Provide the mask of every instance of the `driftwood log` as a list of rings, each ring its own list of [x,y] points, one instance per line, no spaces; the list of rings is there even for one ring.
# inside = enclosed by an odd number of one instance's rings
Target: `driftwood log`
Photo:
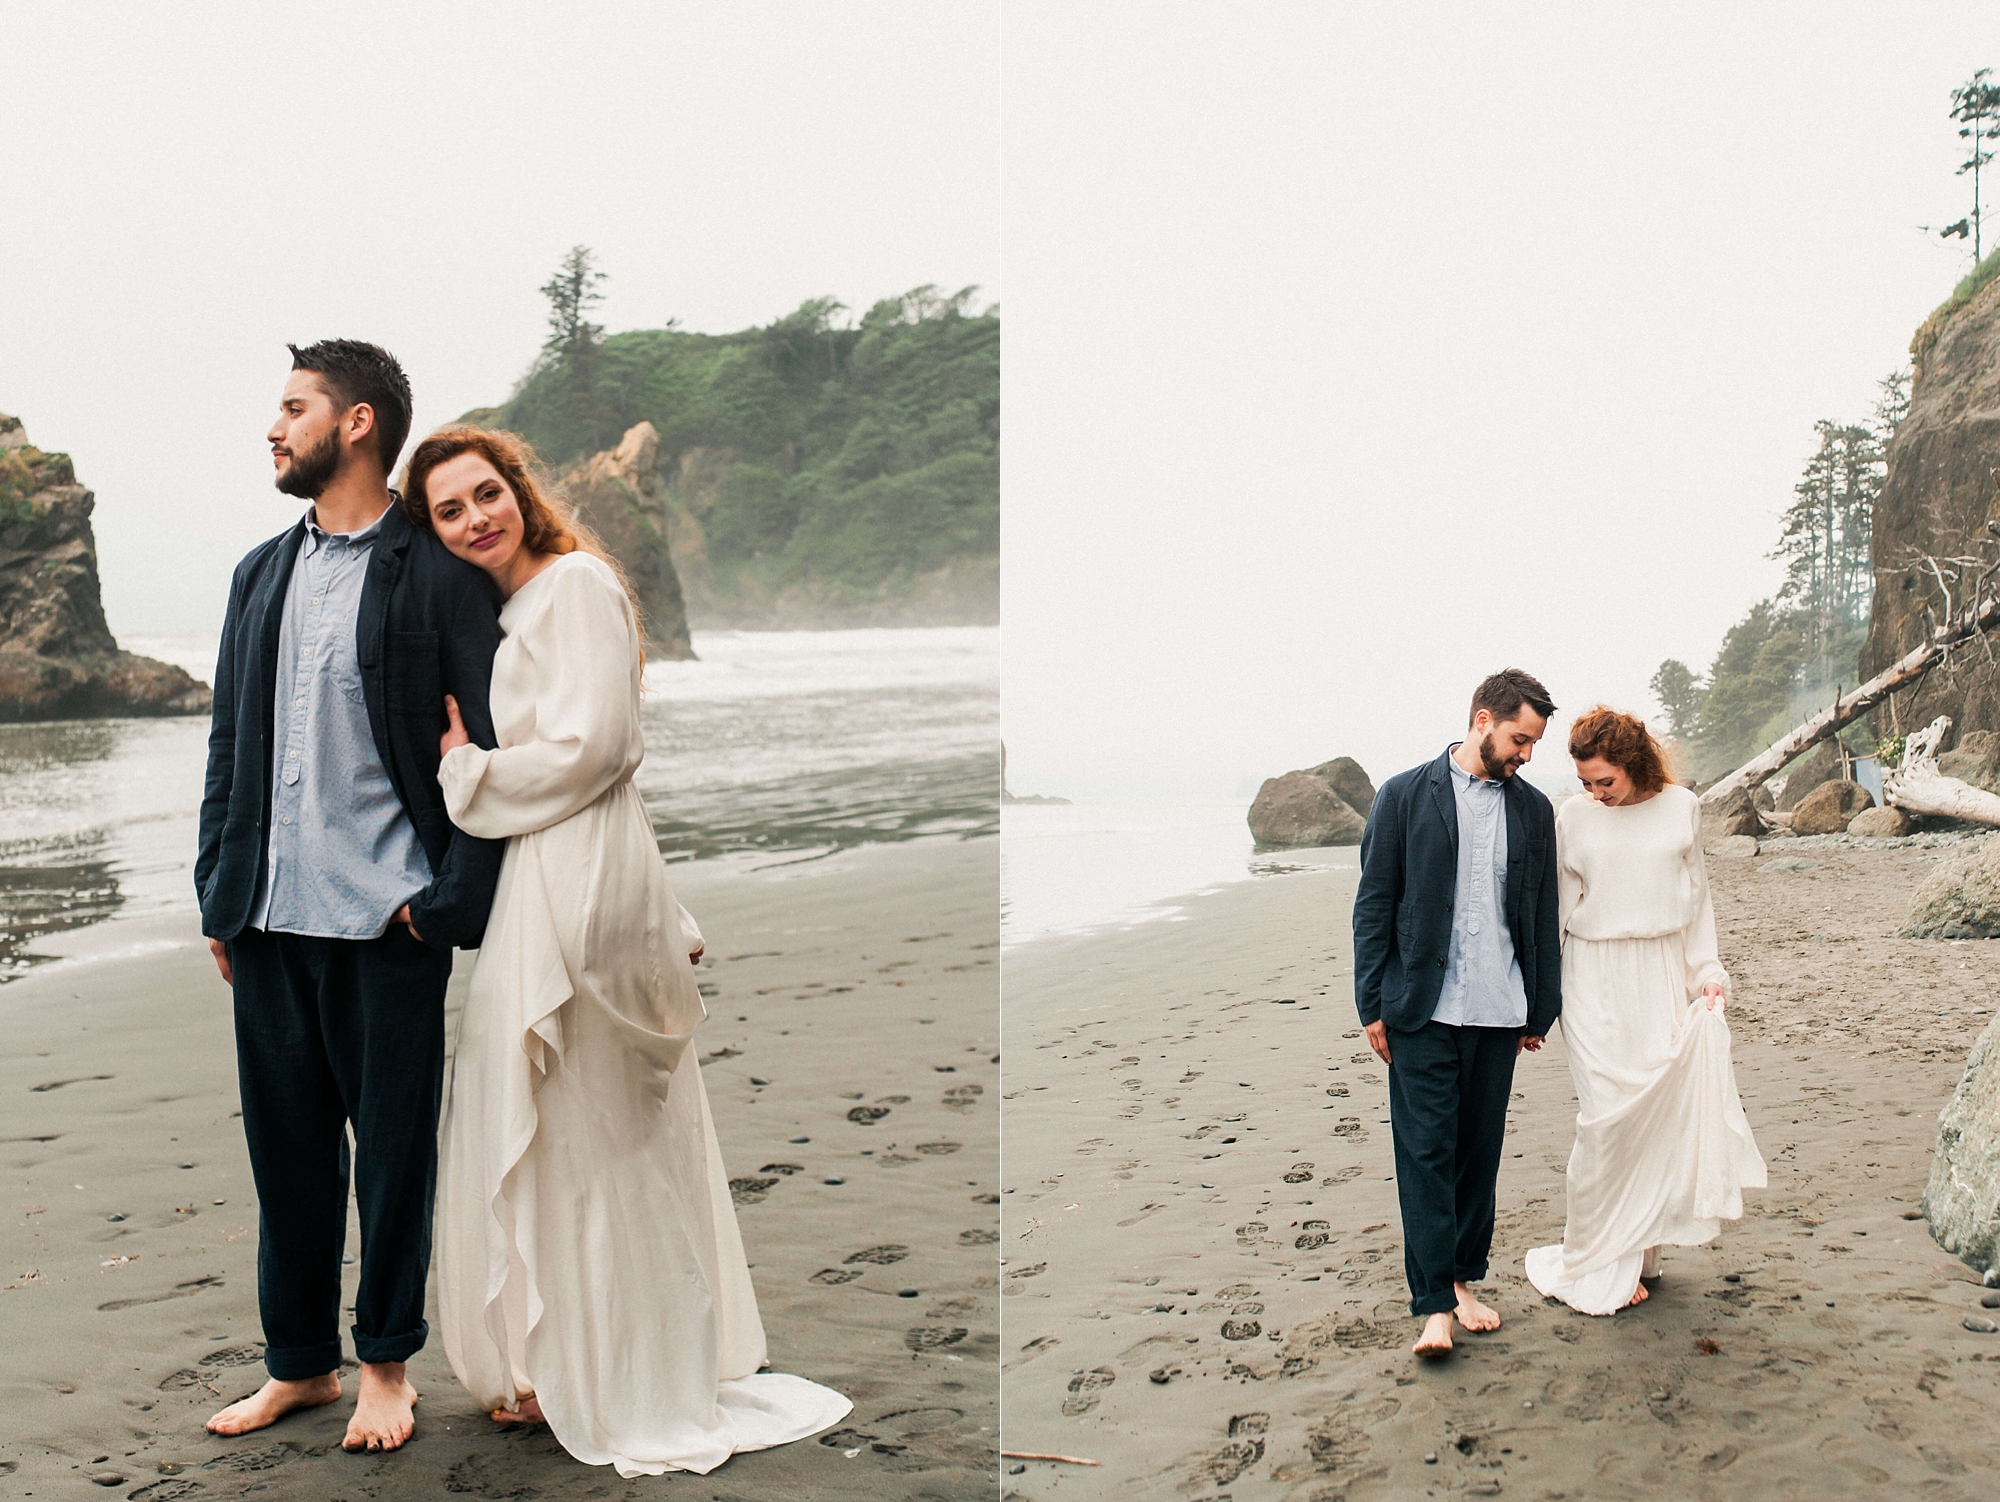
[[[1917,681],[1944,659],[1951,649],[2000,626],[2000,598],[1982,597],[1975,604],[1957,613],[1934,631],[1928,640],[1883,671],[1774,743],[1771,747],[1712,786],[1700,796],[1705,807],[1717,805],[1736,791],[1752,791],[1811,746],[1829,737],[1885,700],[1893,693]],[[1979,792],[1954,779],[1939,778],[1973,793]],[[1931,812],[1908,803],[1901,805],[1914,811]],[[1982,818],[1971,813],[1959,817]],[[2000,823],[2000,818],[1981,821]]]
[[[1924,729],[1909,736],[1900,765],[1884,774],[1885,801],[1908,812],[1944,816],[2000,826],[2000,796],[1940,772],[1936,750],[1952,723],[1949,717],[1940,716]]]

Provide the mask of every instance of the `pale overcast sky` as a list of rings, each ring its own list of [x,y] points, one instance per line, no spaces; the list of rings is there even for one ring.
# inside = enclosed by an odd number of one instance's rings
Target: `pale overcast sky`
[[[96,498],[107,613],[119,634],[213,630],[236,558],[295,518],[297,503],[274,493],[263,436],[290,361],[283,344],[343,335],[381,341],[406,363],[417,398],[416,432],[506,396],[546,334],[539,287],[573,243],[590,244],[611,276],[599,318],[612,332],[680,318],[688,329],[722,332],[768,321],[813,296],[831,294],[857,308],[928,282],[1000,296],[998,0],[539,4],[346,3],[330,7],[11,0],[0,17],[0,411],[21,415],[38,445],[69,451]]]
[[[1965,253],[1919,231],[1968,212],[1947,93],[2000,54],[1992,5],[1150,5],[1010,0],[1004,9],[1007,301],[1003,719],[1016,791],[1246,795],[1262,776],[1352,753],[1380,780],[1454,739],[1476,679],[1510,663],[1536,672],[1571,710],[1601,698],[1650,715],[1647,679],[1667,655],[1705,668],[1726,628],[1780,579],[1766,557],[1820,417],[1862,419],[1920,323],[1967,268]],[[1558,722],[1537,771],[1566,776]]]

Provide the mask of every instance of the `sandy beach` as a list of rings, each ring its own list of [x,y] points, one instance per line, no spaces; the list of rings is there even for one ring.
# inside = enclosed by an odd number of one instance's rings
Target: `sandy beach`
[[[228,996],[187,917],[99,925],[61,937],[67,960],[0,989],[0,1171],[7,1178],[0,1276],[1,1491],[9,1495],[91,1496],[84,1478],[144,1502],[203,1497],[619,1497],[951,1499],[993,1495],[998,1400],[994,1197],[998,1183],[996,840],[864,846],[830,858],[752,870],[743,859],[674,866],[675,885],[709,937],[702,976],[711,1014],[697,1038],[776,1369],[808,1376],[850,1395],[856,1410],[835,1434],[734,1460],[710,1476],[631,1481],[570,1461],[546,1430],[499,1432],[456,1386],[435,1335],[410,1371],[423,1396],[415,1440],[393,1456],[348,1456],[339,1447],[351,1399],[233,1442],[206,1435],[202,1419],[263,1380],[255,1297],[255,1209],[239,1122]],[[451,1005],[461,1002],[470,961],[461,955]]]
[[[1023,945],[1007,958],[1003,1281],[1006,1448],[1092,1458],[1099,1467],[1008,1461],[1003,1495],[1021,1499],[1172,1498],[1336,1502],[1458,1494],[1546,1498],[1992,1497],[1996,1484],[2000,1338],[1962,1327],[1981,1308],[1977,1274],[1937,1248],[1916,1216],[1936,1122],[2000,990],[2000,945],[1892,939],[1916,882],[1946,850],[1772,841],[1757,860],[1711,860],[1723,955],[1735,978],[1735,1071],[1772,1181],[1712,1246],[1670,1250],[1650,1303],[1606,1320],[1544,1302],[1522,1275],[1526,1249],[1560,1239],[1574,1102],[1559,1035],[1518,1069],[1491,1278],[1482,1288],[1505,1322],[1436,1365],[1412,1359],[1383,1068],[1366,1047],[1353,1009],[1349,928],[1354,872],[1311,871],[1267,878],[1182,902],[1182,920]]]

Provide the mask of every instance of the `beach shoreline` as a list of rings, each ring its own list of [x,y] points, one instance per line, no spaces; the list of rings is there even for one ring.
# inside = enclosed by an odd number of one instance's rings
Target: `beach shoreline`
[[[1353,1009],[1349,920],[1355,873],[1311,870],[1184,900],[1181,923],[1037,942],[1008,953],[1005,1014],[1007,1154],[1002,1196],[1006,1448],[1088,1457],[1099,1467],[1010,1461],[1003,1495],[1024,1499],[1154,1496],[1342,1502],[1462,1492],[1576,1498],[1923,1495],[1972,1499],[1992,1492],[1991,1410],[2000,1388],[2000,1339],[1962,1327],[1979,1309],[1978,1274],[1934,1245],[1917,1213],[1937,1117],[2000,993],[2000,948],[1893,939],[1915,884],[1946,851],[1816,849],[1766,872],[1769,859],[1711,862],[1724,960],[1734,975],[1735,1074],[1772,1178],[1715,1244],[1667,1250],[1665,1278],[1645,1307],[1603,1320],[1544,1303],[1521,1270],[1527,1248],[1560,1240],[1574,1103],[1559,1033],[1517,1071],[1488,1297],[1506,1321],[1492,1336],[1461,1336],[1450,1361],[1420,1365],[1407,1353],[1420,1325],[1408,1316],[1383,1067],[1368,1050]]]
[[[771,1366],[835,1386],[856,1408],[831,1435],[733,1459],[709,1479],[716,1495],[925,1498],[991,1494],[998,1437],[993,1195],[998,1185],[996,839],[866,845],[816,860],[793,855],[677,864],[670,877],[707,934],[710,959],[698,972],[711,1014],[696,1039],[770,1342]],[[416,1439],[397,1455],[354,1457],[338,1449],[352,1398],[232,1442],[205,1434],[202,1419],[262,1380],[255,1292],[255,1210],[237,1110],[229,998],[189,914],[166,914],[63,933],[59,959],[0,989],[0,1170],[8,1177],[0,1284],[0,1335],[11,1359],[0,1375],[0,1473],[10,1494],[54,1495],[93,1473],[121,1475],[117,1493],[157,1502],[199,1496],[618,1496],[643,1486],[568,1459],[545,1430],[498,1431],[455,1384],[435,1335],[410,1368],[423,1397]],[[471,966],[462,954],[450,996],[452,1026]],[[864,1100],[883,1113],[866,1126],[846,1114]]]

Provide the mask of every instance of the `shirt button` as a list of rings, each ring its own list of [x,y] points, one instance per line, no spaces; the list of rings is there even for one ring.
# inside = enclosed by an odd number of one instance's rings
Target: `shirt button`
[[[285,825],[289,825],[293,822],[289,816],[284,816],[281,821]]]

